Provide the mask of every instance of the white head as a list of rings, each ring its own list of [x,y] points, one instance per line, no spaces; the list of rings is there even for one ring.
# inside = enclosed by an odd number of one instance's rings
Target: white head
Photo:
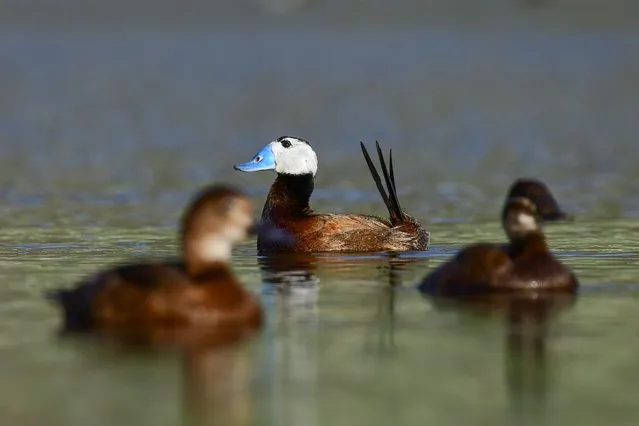
[[[315,176],[318,166],[317,157],[307,140],[289,136],[283,136],[271,142],[260,150],[251,161],[235,165],[233,169],[248,172],[267,170],[274,170],[280,174],[300,175],[309,174]]]

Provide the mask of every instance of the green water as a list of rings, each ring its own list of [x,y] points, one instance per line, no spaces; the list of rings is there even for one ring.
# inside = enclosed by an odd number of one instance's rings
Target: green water
[[[406,254],[390,260],[387,255],[347,256],[318,255],[312,260],[273,272],[267,259],[257,259],[253,241],[236,249],[233,268],[245,283],[260,296],[268,316],[267,328],[255,339],[226,351],[198,354],[189,363],[181,353],[127,354],[108,345],[82,340],[60,340],[55,336],[59,320],[56,311],[41,300],[42,290],[67,283],[95,269],[132,256],[167,255],[175,250],[171,228],[83,228],[73,229],[22,227],[7,231],[2,238],[2,323],[0,327],[3,419],[8,424],[190,424],[189,403],[205,400],[207,424],[410,424],[425,423],[468,424],[537,424],[596,423],[631,424],[637,413],[634,395],[638,375],[633,325],[639,318],[636,284],[637,240],[632,237],[633,221],[590,221],[548,226],[549,237],[562,260],[574,268],[585,287],[574,305],[553,317],[546,335],[543,362],[524,360],[525,372],[508,370],[519,359],[506,345],[507,326],[501,314],[480,318],[465,310],[437,310],[411,287],[429,269],[447,258],[460,244],[480,240],[502,240],[501,232],[494,223],[439,224],[430,228],[437,237],[429,254]],[[390,282],[403,285],[392,292]]]
[[[139,3],[128,12],[116,1],[93,8],[61,0],[42,9],[15,2],[0,3],[0,419],[6,425],[169,425],[203,423],[221,425],[564,425],[637,424],[639,289],[639,244],[638,99],[639,67],[636,2],[517,2],[404,2],[391,9],[376,0],[367,7],[331,2],[244,2],[235,9],[211,2],[211,7],[166,9],[167,2]],[[248,191],[259,210],[274,174],[232,172],[232,164],[249,160],[262,145],[285,133],[310,139],[320,161],[312,203],[319,211],[385,213],[358,147],[359,140],[393,148],[402,207],[426,223],[432,237],[431,251],[419,254],[316,257],[284,264],[256,256],[254,240],[236,249],[232,266],[242,281],[261,298],[269,323],[258,337],[237,347],[208,353],[139,353],[87,339],[58,339],[59,314],[41,295],[121,260],[175,255],[175,222],[194,189],[210,181],[232,182]],[[545,179],[566,211],[577,216],[576,222],[546,226],[551,249],[577,273],[583,288],[573,304],[514,333],[504,311],[488,315],[461,308],[443,308],[420,296],[412,285],[466,243],[504,240],[496,219],[507,187],[520,175]]]

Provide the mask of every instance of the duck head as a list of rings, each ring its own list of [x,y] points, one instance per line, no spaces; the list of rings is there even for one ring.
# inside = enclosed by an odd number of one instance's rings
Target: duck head
[[[181,219],[181,243],[186,264],[188,269],[210,263],[229,262],[234,245],[251,235],[262,233],[267,233],[269,237],[285,243],[290,243],[293,237],[284,231],[273,227],[265,223],[254,220],[254,209],[251,200],[242,192],[230,186],[224,185],[212,185],[198,192],[186,209]]]
[[[263,147],[250,161],[235,165],[234,169],[239,171],[250,172],[268,170],[275,170],[278,174],[299,175],[305,175],[309,174],[315,176],[318,166],[317,157],[307,140],[290,136],[282,136]]]
[[[561,220],[573,220],[574,217],[562,211],[547,185],[540,180],[534,179],[521,178],[516,180],[512,183],[508,192],[507,198],[516,197],[526,197],[536,205],[542,220],[546,221]]]
[[[511,197],[506,200],[502,213],[502,225],[510,240],[519,240],[533,234],[539,234],[541,231],[541,219],[537,207],[532,201],[525,197]]]

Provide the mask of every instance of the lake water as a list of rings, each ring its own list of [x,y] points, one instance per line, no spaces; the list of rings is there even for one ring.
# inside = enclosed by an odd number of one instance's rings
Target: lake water
[[[618,1],[608,8],[588,1],[577,11],[574,2],[491,2],[493,13],[456,0],[462,11],[431,0],[422,9],[408,2],[385,15],[384,4],[373,0],[369,9],[318,1],[283,14],[270,11],[243,1],[242,13],[221,6],[218,16],[178,10],[174,21],[166,7],[146,18],[142,7],[114,12],[77,10],[72,2],[43,3],[42,14],[11,1],[0,4],[0,88],[0,301],[0,415],[6,425],[212,424],[231,425],[386,425],[635,424],[639,414],[635,396],[638,390],[639,256],[639,120],[639,36],[636,4]],[[69,284],[90,272],[125,259],[175,254],[175,223],[185,202],[200,185],[221,180],[246,188],[260,209],[274,174],[233,172],[232,164],[250,159],[260,147],[282,134],[309,138],[320,159],[313,205],[319,211],[385,213],[358,147],[359,140],[393,149],[402,207],[426,223],[433,239],[430,252],[420,254],[349,256],[320,255],[285,261],[256,257],[255,241],[246,242],[234,252],[234,271],[262,299],[269,320],[262,334],[240,346],[207,353],[136,353],[86,340],[59,340],[59,314],[41,298],[44,290]],[[552,250],[576,271],[583,288],[577,299],[544,320],[534,319],[516,327],[506,311],[488,315],[462,308],[443,308],[420,296],[412,286],[431,269],[469,242],[504,240],[497,218],[507,186],[518,176],[540,177],[550,185],[565,210],[578,216],[576,222],[546,226]]]

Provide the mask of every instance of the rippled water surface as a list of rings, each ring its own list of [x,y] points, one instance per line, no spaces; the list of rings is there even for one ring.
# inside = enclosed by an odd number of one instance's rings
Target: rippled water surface
[[[456,12],[433,9],[447,20],[420,26],[417,12],[399,7],[386,21],[378,3],[361,16],[330,2],[295,9],[295,2],[273,2],[276,11],[288,4],[290,13],[255,12],[248,18],[232,14],[207,26],[203,17],[181,13],[178,26],[135,16],[116,25],[115,13],[101,24],[68,25],[21,9],[18,3],[7,6],[0,30],[0,214],[0,413],[6,425],[192,424],[201,420],[224,425],[365,425],[637,424],[639,285],[639,208],[638,135],[639,34],[630,23],[634,5],[621,15],[587,6],[566,25],[570,2],[512,3],[492,17],[450,23]],[[402,207],[429,225],[433,242],[430,252],[357,256],[320,255],[285,261],[257,257],[254,240],[237,247],[233,267],[240,278],[260,297],[269,321],[262,334],[238,347],[205,353],[137,353],[86,340],[59,340],[59,314],[41,298],[44,290],[69,284],[88,273],[121,260],[175,255],[175,222],[193,190],[206,182],[224,180],[246,188],[260,209],[273,173],[233,173],[231,164],[249,160],[260,147],[283,133],[309,138],[320,159],[313,206],[321,211],[385,212],[357,145],[360,140],[393,148]],[[488,314],[458,307],[443,307],[419,296],[412,285],[466,243],[504,240],[496,218],[507,187],[514,177],[542,177],[577,221],[546,227],[552,250],[575,270],[584,287],[577,299],[548,316],[517,319],[506,311]]]

